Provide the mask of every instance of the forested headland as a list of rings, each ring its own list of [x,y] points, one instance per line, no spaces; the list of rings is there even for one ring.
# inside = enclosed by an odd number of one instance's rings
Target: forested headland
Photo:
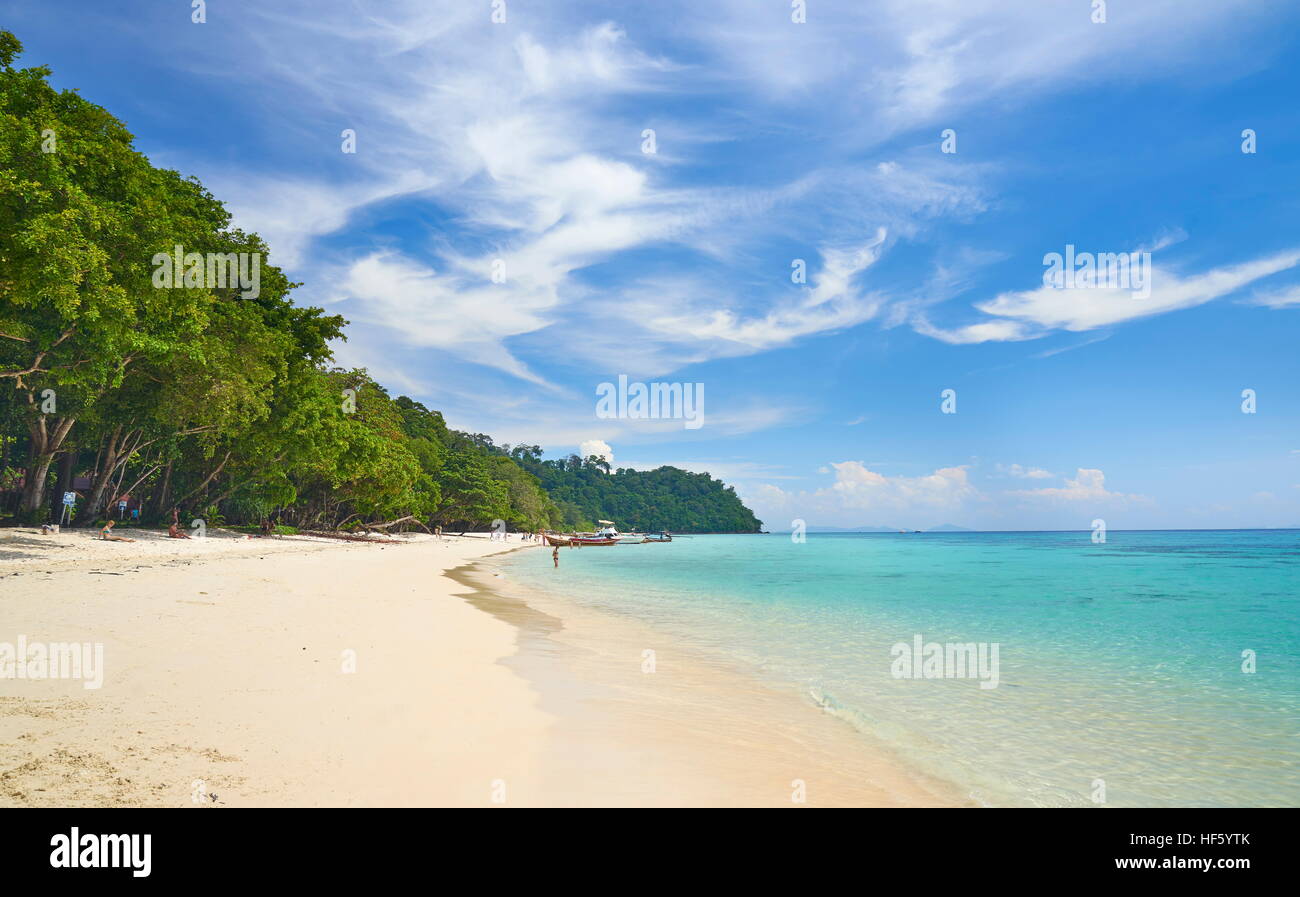
[[[77,494],[72,525],[92,525],[110,515],[149,523],[202,519],[208,524],[332,529],[399,521],[394,527],[482,528],[499,519],[516,529],[589,529],[601,517],[629,530],[692,532],[759,532],[760,523],[729,487],[709,476],[671,468],[613,471],[597,457],[542,460],[540,446],[496,446],[488,436],[449,430],[440,413],[404,396],[394,397],[363,370],[334,367],[329,343],[346,338],[344,318],[291,302],[296,284],[269,261],[271,250],[258,235],[235,228],[224,205],[194,178],[150,164],[123,123],[76,92],[55,90],[47,68],[17,66],[21,45],[13,35],[0,31],[0,522],[33,524],[60,518],[64,493]],[[254,258],[260,263],[255,289],[238,279],[236,262]],[[160,260],[175,280],[159,286]]]

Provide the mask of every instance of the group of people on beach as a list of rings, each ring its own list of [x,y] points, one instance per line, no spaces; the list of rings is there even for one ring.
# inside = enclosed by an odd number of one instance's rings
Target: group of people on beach
[[[173,519],[168,528],[168,538],[188,540],[192,538],[190,534],[184,531],[179,524],[179,509],[174,507],[172,513]],[[116,535],[112,532],[117,522],[110,518],[100,530],[100,538],[105,541],[124,542],[135,542],[135,539]],[[264,520],[263,533],[267,533],[267,527]]]

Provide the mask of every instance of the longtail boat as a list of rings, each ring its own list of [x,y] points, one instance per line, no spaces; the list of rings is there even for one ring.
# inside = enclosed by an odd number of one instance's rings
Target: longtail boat
[[[585,545],[606,546],[618,544],[623,537],[617,530],[612,521],[600,520],[601,528],[594,533],[583,533],[573,534],[570,538],[571,543],[577,545]]]
[[[597,534],[581,534],[570,537],[570,544],[589,546],[606,546],[618,544],[619,539],[614,537],[604,536]]]

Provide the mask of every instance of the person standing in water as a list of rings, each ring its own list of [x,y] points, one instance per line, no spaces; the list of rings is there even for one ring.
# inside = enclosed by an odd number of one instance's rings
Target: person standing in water
[[[552,555],[555,568],[558,568],[558,563],[559,553],[558,546],[554,546]]]

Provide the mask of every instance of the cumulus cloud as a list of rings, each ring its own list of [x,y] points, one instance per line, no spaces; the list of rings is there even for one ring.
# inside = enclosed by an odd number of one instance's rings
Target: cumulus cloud
[[[1105,485],[1105,476],[1102,470],[1096,469],[1078,468],[1074,479],[1066,477],[1064,487],[1048,487],[1031,490],[1015,490],[1008,494],[1030,499],[1044,499],[1053,501],[1103,503],[1112,502],[1141,502],[1150,501],[1147,497],[1136,494],[1127,494],[1109,491]]]
[[[969,481],[967,467],[961,466],[937,469],[930,474],[916,477],[888,476],[870,469],[861,461],[851,460],[830,464],[835,480],[830,486],[811,491],[787,491],[767,482],[746,490],[745,498],[751,501],[760,519],[780,521],[797,517],[814,521],[844,519],[846,513],[902,515],[943,511],[950,514],[983,497]]]
[[[1005,523],[1012,512],[1015,519],[1031,519],[1059,527],[1059,516],[1051,516],[1057,510],[1105,505],[1114,508],[1151,505],[1150,497],[1107,489],[1105,474],[1099,469],[1079,468],[1073,477],[1064,477],[1062,485],[1030,489],[994,490],[977,486],[970,478],[970,468],[964,465],[941,468],[922,476],[891,476],[872,469],[860,461],[834,462],[820,472],[833,475],[833,482],[814,490],[786,490],[771,482],[741,482],[739,490],[744,500],[762,520],[778,528],[797,518],[819,524],[852,525],[913,525],[943,522],[983,520],[992,524]],[[999,475],[1039,482],[1057,476],[1041,468],[1013,464],[996,466]]]
[[[953,507],[974,496],[977,492],[968,481],[967,468],[963,466],[943,468],[923,477],[888,477],[870,470],[860,461],[847,461],[832,464],[837,480],[830,488],[849,507],[874,508],[882,506],[913,507],[918,505],[936,507]]]
[[[597,439],[587,440],[582,442],[579,448],[579,456],[584,459],[594,455],[595,456],[603,459],[612,465],[614,464],[613,450],[607,442]]]

